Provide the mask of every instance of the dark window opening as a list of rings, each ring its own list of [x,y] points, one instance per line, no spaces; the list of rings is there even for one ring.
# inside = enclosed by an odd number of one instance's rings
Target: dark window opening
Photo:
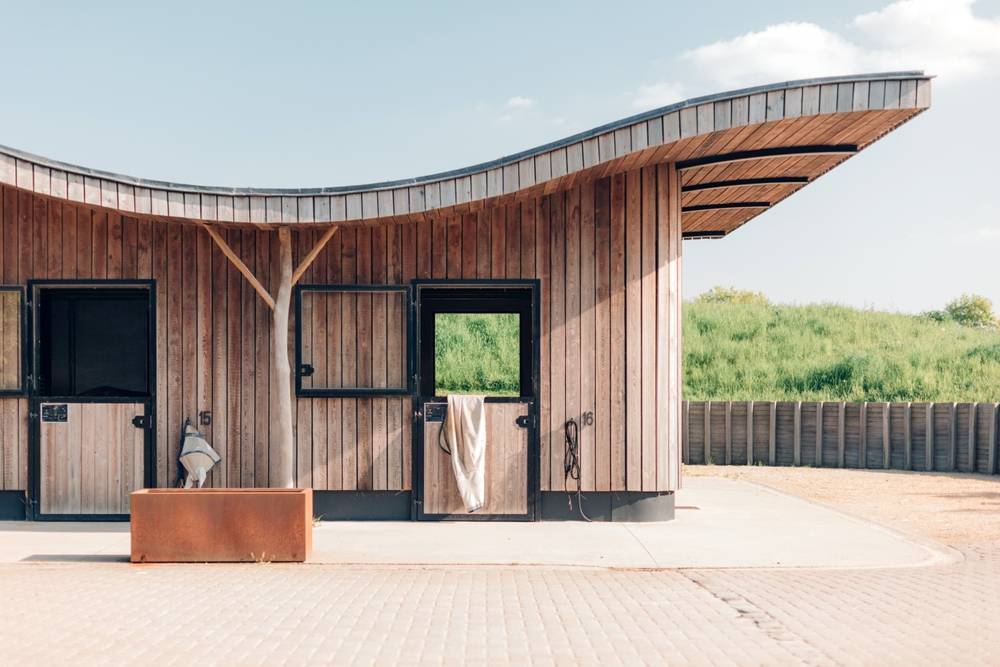
[[[149,291],[145,289],[66,289],[49,288],[40,290],[39,329],[39,367],[38,392],[45,396],[86,397],[137,397],[150,395],[150,353]]]

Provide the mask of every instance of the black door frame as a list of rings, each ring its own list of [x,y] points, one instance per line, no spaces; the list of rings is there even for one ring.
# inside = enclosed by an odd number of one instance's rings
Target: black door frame
[[[41,490],[40,467],[40,406],[44,403],[103,403],[144,403],[144,488],[154,488],[156,484],[156,375],[156,280],[136,279],[37,279],[28,281],[26,293],[27,347],[31,350],[25,355],[30,361],[28,380],[25,384],[29,407],[28,450],[29,464],[28,519],[38,521],[129,521],[130,514],[44,514],[39,511]],[[148,320],[149,339],[148,343],[149,391],[148,396],[108,397],[75,397],[42,396],[38,394],[38,374],[40,346],[37,321],[39,304],[38,291],[45,289],[64,289],[99,290],[116,289],[146,289],[149,295]]]
[[[535,521],[539,517],[540,489],[539,419],[541,356],[540,279],[418,279],[412,281],[412,314],[410,320],[413,324],[410,349],[413,394],[412,445],[412,519],[428,521],[454,520],[471,521]],[[422,395],[422,350],[421,291],[427,289],[463,289],[484,290],[525,289],[530,291],[531,352],[532,364],[529,393],[525,394],[522,381],[522,397],[487,397],[487,403],[526,403],[529,412],[527,464],[527,513],[523,515],[493,514],[426,514],[423,510],[424,413],[426,403],[446,403],[446,398]]]

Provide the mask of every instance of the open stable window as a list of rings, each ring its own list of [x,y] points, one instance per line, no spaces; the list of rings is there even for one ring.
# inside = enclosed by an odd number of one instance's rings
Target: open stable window
[[[449,313],[439,312],[434,315],[434,375],[436,385],[434,395],[445,396],[452,394],[479,394],[493,396],[521,396],[520,377],[520,318],[518,313]]]
[[[296,385],[298,396],[360,396],[401,395],[410,393],[408,344],[410,291],[408,286],[386,285],[301,285],[296,288]]]
[[[37,328],[37,391],[40,396],[61,397],[147,397],[151,395],[151,323],[150,290],[145,288],[101,288],[47,287],[38,291]]]
[[[23,308],[24,290],[19,286],[0,286],[0,395],[18,395],[23,393],[24,361],[24,332]]]

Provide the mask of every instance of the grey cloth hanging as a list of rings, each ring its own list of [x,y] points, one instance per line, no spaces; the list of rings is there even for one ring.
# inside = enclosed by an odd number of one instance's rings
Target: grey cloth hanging
[[[221,461],[221,457],[209,444],[202,433],[195,429],[186,419],[179,461],[186,472],[184,488],[191,488],[197,481],[197,487],[202,487],[209,471]]]

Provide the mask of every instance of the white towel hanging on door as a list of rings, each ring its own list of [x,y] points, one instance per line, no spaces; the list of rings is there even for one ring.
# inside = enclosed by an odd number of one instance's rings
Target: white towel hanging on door
[[[485,458],[486,438],[485,397],[476,395],[449,395],[447,414],[442,426],[443,442],[439,439],[439,446],[451,455],[452,466],[459,492],[466,510],[471,513],[482,509],[485,503]]]

